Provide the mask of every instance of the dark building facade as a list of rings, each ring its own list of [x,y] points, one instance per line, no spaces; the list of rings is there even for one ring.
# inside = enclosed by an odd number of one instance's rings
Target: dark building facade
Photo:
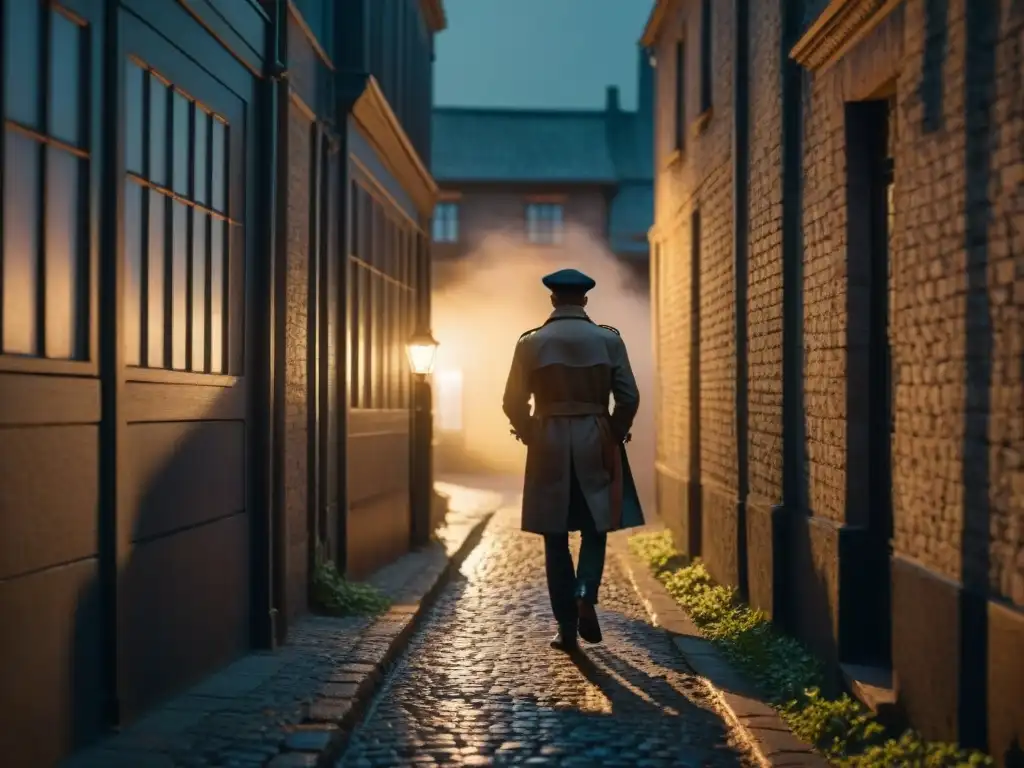
[[[651,236],[658,386],[658,506],[683,549],[704,559],[717,580],[732,585],[805,642],[868,701],[891,704],[927,737],[986,747],[1003,764],[1018,756],[1024,732],[1024,386],[1022,378],[1024,167],[1024,13],[1009,0],[874,1],[658,0],[642,41],[657,56],[655,224]]]
[[[0,27],[4,119],[0,297],[0,663],[0,753],[9,765],[49,765],[254,647],[282,642],[293,619],[307,611],[311,571],[323,557],[358,579],[421,540],[425,477],[414,472],[430,439],[412,432],[412,383],[403,347],[415,328],[430,323],[429,223],[437,190],[428,168],[434,36],[446,23],[440,0],[55,0],[3,0]]]
[[[446,264],[468,255],[488,234],[501,233],[546,249],[559,245],[564,231],[573,226],[586,231],[646,279],[648,246],[646,236],[653,219],[651,149],[652,134],[652,70],[646,54],[641,51],[638,63],[638,107],[634,112],[620,108],[618,88],[608,87],[605,110],[435,108],[433,112],[432,169],[441,188],[441,200],[435,213],[433,228],[436,279],[443,282]]]

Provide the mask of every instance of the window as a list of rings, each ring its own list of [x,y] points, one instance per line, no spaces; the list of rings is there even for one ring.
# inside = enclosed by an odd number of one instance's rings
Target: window
[[[453,243],[458,242],[458,204],[451,202],[447,202],[436,205],[433,221],[433,238],[434,242]]]
[[[2,200],[3,217],[0,261],[0,353],[68,360],[89,360],[89,235],[89,111],[84,84],[90,82],[89,29],[62,12],[56,4],[33,2],[9,2],[4,5],[2,52],[5,60]]]
[[[529,203],[526,208],[526,232],[528,241],[537,244],[556,244],[562,242],[563,226],[563,209],[560,204],[548,203]]]
[[[421,271],[419,265],[418,230],[389,203],[377,198],[360,182],[352,181],[350,200],[351,237],[349,245],[347,287],[349,348],[348,372],[349,404],[353,409],[407,409],[411,402],[411,372],[406,361],[405,344],[413,333],[419,299],[417,293]]]
[[[229,320],[229,242],[240,223],[229,217],[228,170],[230,131],[227,122],[138,60],[126,62],[125,85],[125,246],[124,350],[127,365],[217,374],[231,373],[228,362]]]
[[[712,27],[713,21],[711,9],[712,5],[711,0],[703,0],[701,11],[701,31],[700,108],[702,114],[711,109],[712,105]]]
[[[675,100],[674,149],[681,151],[685,148],[686,124],[685,83],[685,45],[681,39],[676,43],[675,58]]]

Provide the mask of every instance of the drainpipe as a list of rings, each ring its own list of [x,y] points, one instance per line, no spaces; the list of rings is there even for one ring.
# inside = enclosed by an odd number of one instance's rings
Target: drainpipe
[[[268,455],[270,463],[269,496],[269,525],[271,604],[267,634],[272,644],[283,644],[287,634],[287,521],[285,507],[284,467],[286,380],[285,375],[286,268],[287,200],[282,180],[287,179],[288,73],[286,44],[288,19],[287,0],[276,0],[273,6],[268,49],[272,52],[268,65],[269,72],[264,85],[266,103],[263,118],[268,177],[264,204],[267,215],[263,216],[265,241],[268,249],[267,284],[268,309],[264,331],[268,342],[268,391],[264,401],[270,414]]]
[[[101,708],[102,724],[107,727],[119,724],[121,719],[118,668],[119,645],[118,620],[119,573],[128,556],[129,535],[118,527],[119,512],[125,505],[125,482],[118,472],[124,464],[125,425],[124,414],[124,344],[120,312],[102,311],[99,315],[99,355],[102,414],[100,425],[100,506],[98,540],[98,586],[101,616],[101,643],[100,666],[102,701],[95,703]],[[121,56],[121,13],[118,0],[105,0],[103,7],[104,50],[102,67],[103,89],[108,96],[103,102],[100,176],[104,205],[100,206],[99,236],[102,250],[112,257],[99,259],[99,306],[119,307],[123,288],[123,195],[125,172],[123,157],[124,124],[120,112],[124,66]]]
[[[749,146],[750,142],[749,121],[749,0],[735,0],[734,126],[733,131],[733,164],[735,319],[736,377],[735,386],[735,431],[737,442],[737,539],[738,589],[745,599],[748,595],[747,500],[749,493],[748,418],[748,322],[747,307],[749,251]]]

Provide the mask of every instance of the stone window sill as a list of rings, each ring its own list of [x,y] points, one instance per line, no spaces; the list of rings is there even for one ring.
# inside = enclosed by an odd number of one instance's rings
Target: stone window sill
[[[676,148],[666,157],[663,163],[662,168],[663,171],[669,171],[682,164],[685,160],[685,150],[678,148]]]
[[[699,136],[705,131],[713,116],[713,107],[708,107],[695,119],[691,125],[691,132],[694,137]]]

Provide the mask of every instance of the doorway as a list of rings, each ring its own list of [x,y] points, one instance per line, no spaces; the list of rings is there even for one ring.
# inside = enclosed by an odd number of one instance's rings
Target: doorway
[[[895,112],[891,96],[847,105],[847,141],[850,283],[848,414],[851,424],[864,423],[863,438],[853,438],[849,445],[850,482],[864,489],[851,492],[850,522],[861,529],[863,545],[859,615],[862,628],[858,642],[844,654],[847,661],[888,669],[891,659],[891,567],[893,527],[892,444],[894,434],[893,383],[890,336],[891,280],[890,256],[895,214]]]
[[[689,448],[688,531],[687,554],[692,558],[702,555],[702,539],[701,448],[701,413],[700,358],[701,310],[700,306],[701,288],[701,214],[699,208],[691,212],[690,227],[690,282],[690,331],[689,390],[688,394]]]

